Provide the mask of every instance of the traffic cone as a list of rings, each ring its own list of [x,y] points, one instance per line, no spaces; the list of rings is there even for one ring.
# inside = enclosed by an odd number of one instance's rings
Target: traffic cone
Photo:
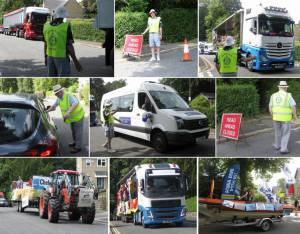
[[[187,39],[185,37],[184,44],[184,48],[182,60],[183,62],[187,61],[191,61],[191,58],[189,50],[188,43]]]

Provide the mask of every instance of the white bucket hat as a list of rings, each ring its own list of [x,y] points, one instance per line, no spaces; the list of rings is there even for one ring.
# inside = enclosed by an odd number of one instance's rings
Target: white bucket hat
[[[149,14],[154,13],[156,13],[155,9],[151,9],[149,12]]]
[[[280,81],[279,85],[277,86],[280,87],[289,87],[286,81]]]
[[[65,7],[64,6],[60,6],[58,7],[55,9],[54,9],[52,14],[54,19],[61,18],[67,18],[69,15]]]
[[[59,84],[53,86],[53,91],[55,94],[65,89]]]
[[[112,101],[111,100],[107,100],[107,102],[106,100],[104,105],[105,107],[109,107],[113,105]]]
[[[231,36],[227,36],[225,42],[224,46],[226,47],[227,46],[233,46],[235,42],[234,41],[233,37]]]

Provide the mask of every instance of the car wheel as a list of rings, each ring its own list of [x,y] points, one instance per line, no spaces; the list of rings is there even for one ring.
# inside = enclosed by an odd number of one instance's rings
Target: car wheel
[[[152,138],[152,142],[153,146],[156,151],[161,153],[166,152],[168,148],[168,144],[167,140],[165,136],[162,132],[158,131],[156,132],[154,132]]]

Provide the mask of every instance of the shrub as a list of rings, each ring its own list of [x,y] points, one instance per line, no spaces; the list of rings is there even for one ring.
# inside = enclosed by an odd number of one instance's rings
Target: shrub
[[[259,114],[259,96],[257,90],[255,86],[250,84],[236,84],[228,85],[224,84],[217,87],[217,107],[218,121],[220,121],[223,113],[242,113],[244,118],[248,118],[255,117]]]
[[[295,45],[295,58],[296,60],[300,60],[300,42],[296,42]]]
[[[102,30],[97,29],[93,28],[94,19],[71,19],[70,22],[73,34],[74,39],[85,40],[89,41],[104,42],[105,38],[105,32]]]
[[[187,9],[175,8],[173,9],[165,9],[160,12],[159,15],[162,19],[163,29],[163,41],[168,42],[182,42],[185,37],[190,40],[191,39],[197,38],[197,9]],[[125,35],[128,34],[140,34],[146,29],[148,14],[141,12],[117,12],[115,16],[115,25],[116,43],[116,47],[120,48],[124,45]],[[149,37],[145,37],[146,42]]]
[[[215,126],[215,105],[213,104],[211,105],[208,100],[205,96],[199,95],[191,101],[190,105],[193,109],[197,110],[202,113],[206,115],[208,117],[209,121],[210,127],[214,128]]]

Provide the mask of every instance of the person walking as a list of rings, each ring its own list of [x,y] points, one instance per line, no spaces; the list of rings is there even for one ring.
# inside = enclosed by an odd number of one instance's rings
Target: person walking
[[[70,24],[68,22],[64,22],[64,18],[68,17],[68,13],[64,7],[59,7],[53,11],[52,17],[52,21],[45,23],[43,30],[44,40],[44,46],[45,64],[47,67],[48,77],[67,77],[71,76],[70,60],[69,56],[71,57],[74,63],[75,67],[77,71],[81,71],[82,67],[76,56],[74,47],[73,46],[74,41],[72,32]]]
[[[115,119],[113,115],[118,111],[116,110],[112,110],[112,105],[113,105],[111,100],[107,100],[104,105],[103,115],[104,121],[104,125],[105,131],[106,141],[102,146],[106,148],[109,153],[113,153],[117,151],[115,150],[113,150],[111,146],[111,142],[113,137],[114,137],[114,121]]]
[[[242,57],[243,50],[242,52],[242,50],[235,47],[234,46],[235,42],[232,36],[227,36],[225,40],[224,46],[223,48],[219,48],[215,59],[216,66],[219,72],[222,77],[237,77],[238,75],[238,69],[237,65],[239,60],[241,60],[245,62],[249,62],[255,59],[257,57],[253,56],[250,56],[246,58]]]
[[[273,145],[277,151],[278,149],[281,154],[289,154],[288,145],[290,136],[290,132],[291,124],[292,119],[297,120],[296,104],[291,94],[287,92],[288,87],[289,87],[286,81],[280,81],[279,86],[278,84],[279,91],[273,94],[270,99],[269,106],[269,111],[272,117],[275,134],[275,140]]]
[[[85,113],[83,108],[81,105],[79,100],[73,95],[67,92],[65,92],[62,86],[58,84],[58,85],[53,86],[53,91],[57,99],[55,103],[47,110],[47,112],[54,111],[58,105],[60,107],[64,122],[67,124],[70,124],[71,128],[73,142],[69,143],[69,147],[71,147],[70,153],[75,154],[81,151],[83,134],[84,120]]]
[[[149,13],[150,15],[150,17],[148,19],[147,27],[143,33],[141,34],[145,35],[149,30],[149,45],[151,49],[151,53],[152,55],[149,61],[151,62],[154,61],[160,61],[160,49],[162,37],[162,26],[161,17],[159,17],[157,16],[157,12],[153,9],[151,9]]]

